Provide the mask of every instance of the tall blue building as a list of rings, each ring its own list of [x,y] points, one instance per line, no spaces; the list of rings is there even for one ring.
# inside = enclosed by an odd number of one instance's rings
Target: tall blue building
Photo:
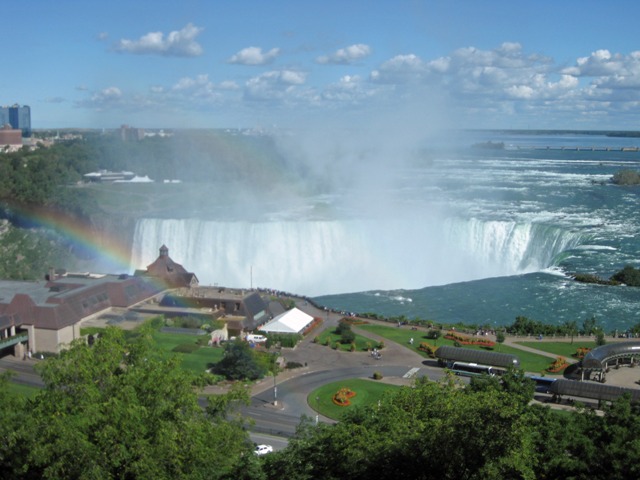
[[[8,123],[12,128],[22,130],[22,137],[30,137],[32,132],[31,123],[30,106],[22,106],[15,104],[11,106],[0,107],[0,127]]]

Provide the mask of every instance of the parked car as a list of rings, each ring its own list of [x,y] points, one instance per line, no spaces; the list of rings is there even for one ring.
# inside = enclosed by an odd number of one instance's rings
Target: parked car
[[[264,445],[259,445],[255,447],[254,453],[258,455],[264,455],[273,452],[273,448],[271,445],[267,445],[263,444]]]

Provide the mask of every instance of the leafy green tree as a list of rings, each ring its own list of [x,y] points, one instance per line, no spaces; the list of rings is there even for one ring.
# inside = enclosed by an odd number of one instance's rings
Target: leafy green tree
[[[258,360],[256,355],[248,343],[238,339],[238,340],[226,343],[224,349],[224,355],[222,359],[213,366],[213,373],[223,375],[230,380],[255,380],[264,376],[267,371],[267,367]]]
[[[582,333],[586,335],[590,335],[596,333],[598,329],[599,329],[597,320],[595,316],[591,316],[593,317],[588,318],[583,321]]]
[[[496,343],[499,345],[503,344],[505,342],[506,338],[504,332],[500,330],[499,329],[496,333]]]
[[[614,274],[611,279],[629,286],[640,286],[640,269],[637,269],[630,265],[626,265],[622,270]]]
[[[527,414],[527,404],[512,395],[494,388],[480,390],[462,389],[454,385],[422,381],[416,383],[415,388],[404,388],[383,398],[379,405],[353,410],[336,425],[303,425],[286,450],[272,455],[265,459],[266,478],[327,479],[360,478],[395,479],[399,478],[432,479],[535,478],[534,471],[531,417]]]
[[[434,341],[434,346],[437,345],[437,342],[439,338],[440,338],[442,334],[441,330],[437,329],[432,329],[426,334],[427,338],[435,340]]]
[[[574,320],[568,320],[564,322],[562,326],[565,333],[566,334],[570,336],[571,340],[571,344],[573,344],[574,340],[574,336],[576,335],[577,331],[577,322]]]
[[[10,470],[2,470],[5,478],[79,479],[108,478],[200,479],[205,478],[223,479],[237,478],[253,459],[251,444],[240,423],[227,420],[218,407],[216,415],[209,415],[198,405],[195,377],[180,369],[178,357],[167,357],[156,348],[148,332],[143,332],[131,342],[127,342],[121,330],[109,327],[91,347],[79,339],[58,358],[51,358],[39,364],[38,369],[46,388],[21,410],[21,425],[15,429],[12,456],[14,460]]]

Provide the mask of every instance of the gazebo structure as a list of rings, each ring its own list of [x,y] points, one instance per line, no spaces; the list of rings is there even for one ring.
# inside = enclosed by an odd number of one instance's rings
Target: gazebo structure
[[[622,359],[629,359],[633,365],[636,357],[640,357],[640,341],[626,341],[624,342],[617,342],[608,344],[595,348],[586,354],[581,363],[581,380],[590,379],[593,374],[593,379],[604,383],[606,380],[606,372],[611,361],[617,366]]]

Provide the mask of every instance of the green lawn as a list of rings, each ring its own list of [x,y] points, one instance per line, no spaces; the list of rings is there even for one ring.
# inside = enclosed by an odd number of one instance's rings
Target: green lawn
[[[437,346],[448,345],[452,346],[454,341],[445,339],[441,337],[436,341],[426,338],[426,332],[423,330],[412,330],[406,327],[399,328],[390,326],[370,324],[358,325],[357,328],[374,333],[399,344],[428,358],[428,355],[417,348],[421,342],[426,342],[432,345],[436,344]],[[542,373],[551,363],[553,359],[540,355],[527,352],[502,344],[497,344],[492,351],[500,353],[506,353],[515,355],[519,358],[521,366],[525,371],[530,372]],[[468,348],[481,350],[485,348],[478,346],[466,346],[463,348]],[[415,339],[413,345],[408,345],[411,338]]]
[[[327,339],[329,340],[329,346],[332,347],[340,340],[340,335],[334,333],[334,329],[327,329],[317,335],[318,343],[324,346]],[[366,351],[370,348],[375,348],[379,345],[374,341],[361,335],[355,335],[356,351]],[[351,344],[342,344],[338,343],[338,348],[342,351],[351,351]]]
[[[207,370],[208,364],[218,362],[222,357],[224,350],[222,347],[216,347],[202,346],[189,353],[174,352],[173,349],[178,346],[185,344],[194,345],[199,340],[207,335],[199,336],[185,334],[156,332],[152,335],[159,347],[163,350],[169,353],[178,355],[182,357],[182,366],[187,369],[199,374]]]
[[[335,382],[324,385],[313,391],[307,397],[308,404],[319,413],[329,418],[337,420],[347,411],[358,406],[363,406],[377,403],[387,391],[397,389],[401,387],[384,383],[380,381],[361,379],[348,379],[341,381]],[[339,389],[347,386],[357,394],[350,399],[352,405],[346,406],[339,406],[333,403],[332,399],[334,395]]]
[[[389,326],[373,324],[363,324],[356,327],[378,335],[395,342],[418,353],[428,359],[428,354],[417,349],[422,341],[434,345],[434,340],[425,338],[426,332],[422,330],[412,330],[406,326],[401,328]],[[437,346],[444,345],[452,345],[453,342],[439,338],[436,343]],[[408,344],[411,338],[414,340],[413,345]]]
[[[570,341],[564,342],[541,342],[525,341],[523,342],[517,342],[518,344],[550,353],[568,358],[575,358],[573,355],[579,347],[584,347],[592,349],[596,347],[595,341],[574,341],[573,345]]]

